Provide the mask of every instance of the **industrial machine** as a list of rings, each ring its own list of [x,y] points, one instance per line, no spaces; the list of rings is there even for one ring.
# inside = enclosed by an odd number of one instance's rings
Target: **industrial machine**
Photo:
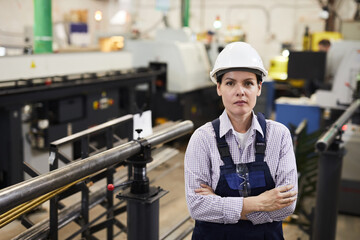
[[[146,66],[150,62],[165,62],[167,65],[167,76],[166,91],[173,93],[183,93],[210,86],[214,86],[209,78],[209,73],[211,69],[209,58],[208,58],[204,44],[196,41],[192,41],[191,38],[190,33],[185,30],[177,30],[168,28],[170,29],[163,29],[158,31],[154,40],[130,40],[126,42],[125,49],[133,53],[133,63],[134,67]]]
[[[0,77],[0,129],[2,136],[0,143],[1,149],[0,172],[0,187],[5,187],[19,182],[24,179],[23,162],[29,162],[36,165],[41,173],[47,172],[48,150],[50,142],[129,113],[133,114],[152,108],[155,89],[154,85],[158,76],[167,73],[158,63],[155,70],[152,66],[137,68],[132,67],[132,55],[128,51],[103,53],[97,52],[31,55],[0,58],[0,69],[2,73]],[[69,147],[68,151],[73,152],[75,156],[81,154],[78,147],[81,143],[77,143]],[[138,91],[139,86],[147,85],[147,91]],[[101,139],[95,144],[102,144]]]
[[[360,67],[360,41],[340,41],[333,44],[327,54],[326,74],[325,77],[332,85],[331,90],[317,90],[315,94],[317,104],[322,108],[343,109],[353,101],[354,96],[354,92],[357,86],[357,82],[359,81]]]
[[[304,91],[308,86],[309,81],[323,82],[325,67],[326,52],[321,52],[318,45],[321,40],[329,40],[332,45],[342,40],[342,33],[326,31],[310,33],[308,28],[306,28],[303,40],[303,46],[301,51],[296,50],[289,44],[283,44],[282,49],[282,55],[276,56],[270,60],[269,77],[275,81],[278,94],[280,96],[288,95],[293,97],[297,97],[304,93]],[[305,90],[305,95],[309,96],[312,94]],[[325,86],[321,86],[323,89]]]
[[[211,66],[204,44],[193,40],[188,28],[180,29],[175,29],[167,28],[158,31],[154,40],[128,40],[125,45],[125,49],[133,53],[133,61],[134,67],[146,66],[149,62],[158,62],[165,63],[167,67],[167,73],[161,81],[157,82],[157,91],[155,97],[155,103],[154,115],[168,120],[188,119],[193,121],[196,127],[219,116],[221,111],[221,100],[217,95],[215,85],[210,81],[209,74]]]

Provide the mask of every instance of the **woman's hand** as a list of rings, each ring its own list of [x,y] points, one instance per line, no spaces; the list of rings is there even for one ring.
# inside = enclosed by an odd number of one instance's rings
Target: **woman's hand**
[[[216,195],[211,187],[205,184],[200,184],[201,188],[195,189],[195,193],[201,195]]]
[[[291,205],[296,199],[296,196],[294,196],[298,193],[295,191],[288,191],[294,187],[291,185],[285,185],[287,186],[283,186],[279,187],[266,191],[258,196],[259,211],[273,211],[278,210]]]
[[[266,191],[261,194],[257,196],[244,198],[243,208],[242,211],[241,218],[246,219],[245,215],[252,212],[261,211],[269,212],[281,209],[291,205],[296,199],[297,191],[288,191],[293,188],[293,184],[279,187]]]

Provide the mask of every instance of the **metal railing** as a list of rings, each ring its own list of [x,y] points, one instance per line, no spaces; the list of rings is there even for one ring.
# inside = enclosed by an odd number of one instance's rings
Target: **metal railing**
[[[20,183],[1,190],[0,191],[0,213],[3,213],[21,204],[44,195],[49,194],[49,192],[56,191],[66,185],[74,183],[80,179],[89,177],[91,175],[99,172],[106,168],[110,167],[140,152],[142,148],[140,141],[131,141],[124,144],[86,158],[80,161],[72,162],[65,166],[59,169],[56,169],[46,174],[41,175]],[[193,128],[193,123],[190,121],[185,121],[164,129],[144,139],[153,147],[171,141],[190,132]]]
[[[346,110],[329,129],[327,132],[320,137],[316,144],[316,147],[318,151],[323,152],[327,150],[329,146],[333,143],[335,139],[339,134],[343,125],[350,119],[359,108],[360,106],[360,99],[358,99],[353,102]]]
[[[319,165],[316,200],[315,215],[312,238],[316,240],[322,239],[331,240],[335,239],[336,233],[336,228],[338,205],[338,198],[340,191],[341,174],[343,158],[345,152],[344,148],[340,146],[341,140],[342,128],[358,110],[360,106],[360,99],[356,99],[335,122],[329,129],[329,130],[320,137],[316,144],[316,148],[320,153]]]
[[[13,240],[36,239],[48,239],[50,230],[50,218],[47,218],[35,224],[30,228],[13,238]],[[82,205],[80,198],[75,201],[71,201],[72,204],[58,211],[58,229],[60,229],[71,222],[81,217],[81,209]],[[103,206],[107,209],[97,217],[91,220],[88,225],[83,227],[95,227],[99,222],[98,217],[105,216],[109,212],[114,211],[114,225],[121,230],[114,233],[114,239],[119,234],[126,231],[126,227],[115,217],[125,211],[126,211],[126,205],[122,200],[113,205],[115,206],[111,209],[107,208],[107,204]],[[147,171],[150,172],[160,165],[168,161],[170,157],[177,153],[177,150],[165,147],[165,149],[160,148],[154,155],[154,161],[147,165]],[[106,202],[107,189],[105,187],[93,190],[89,193],[89,208],[91,209],[100,204]],[[127,171],[118,171],[114,176],[114,185],[118,185],[122,184],[128,180],[128,175]],[[162,176],[158,176],[150,181],[152,183]],[[81,233],[82,228],[78,231],[71,235],[73,235]],[[123,189],[118,189],[113,191],[115,193]],[[71,240],[71,236],[66,238]],[[165,172],[160,175],[166,174]]]
[[[81,233],[83,238],[90,238],[90,233],[95,227],[97,231],[107,228],[107,239],[113,239],[113,225],[115,224],[123,230],[124,230],[123,224],[115,219],[114,214],[118,209],[114,208],[113,192],[108,190],[105,194],[107,198],[99,203],[106,208],[106,220],[90,228],[91,224],[89,221],[89,213],[91,201],[90,189],[86,183],[87,181],[96,182],[105,178],[108,184],[112,184],[114,181],[115,168],[124,162],[119,162],[118,164],[107,168],[106,170],[92,176],[84,181],[80,181],[71,187],[68,191],[58,194],[50,199],[50,237],[55,240],[58,235],[59,217],[58,210],[61,206],[60,200],[81,191],[81,205],[80,212],[81,218],[75,219],[81,227],[77,232]],[[122,117],[117,118],[91,128],[60,139],[55,141],[50,144],[50,158],[49,156],[50,172],[58,168],[59,160],[67,164],[71,163],[75,160],[65,156],[61,151],[61,147],[70,143],[74,144],[80,142],[80,154],[81,159],[87,158],[91,154],[93,155],[102,151],[113,148],[115,144],[119,144],[124,141],[119,137],[120,132],[126,132],[124,137],[128,137],[132,135],[133,122],[133,115],[129,114]],[[96,137],[103,136],[105,144],[101,144],[97,141],[99,146],[95,146],[91,142],[94,136]],[[115,131],[124,125],[128,128],[127,131]],[[70,240],[78,234],[74,234],[69,238]]]
[[[94,173],[128,158],[140,152],[141,148],[141,144],[134,140],[96,155],[92,156],[78,162],[71,163],[61,168],[34,178],[30,179],[18,184],[13,185],[7,188],[0,190],[0,214],[18,205],[64,186],[64,185],[69,184],[81,178],[86,177]],[[154,134],[146,138],[146,139],[150,145],[155,146],[171,141],[188,133],[193,129],[193,125],[191,121],[184,121]]]

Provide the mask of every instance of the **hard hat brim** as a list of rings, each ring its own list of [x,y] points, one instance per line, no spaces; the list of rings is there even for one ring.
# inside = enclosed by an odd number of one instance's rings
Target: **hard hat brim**
[[[267,75],[267,72],[265,72],[264,74],[263,69],[251,68],[240,67],[236,67],[234,68],[229,68],[217,69],[217,71],[213,72],[210,73],[210,77],[213,83],[217,84],[217,78],[221,76],[228,72],[235,71],[244,71],[253,73],[259,76],[262,82]]]

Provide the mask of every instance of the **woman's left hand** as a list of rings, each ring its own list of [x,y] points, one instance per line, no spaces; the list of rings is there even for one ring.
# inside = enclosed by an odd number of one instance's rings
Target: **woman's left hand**
[[[196,193],[200,195],[216,195],[211,187],[205,184],[200,184],[201,188],[195,189],[195,193]]]

